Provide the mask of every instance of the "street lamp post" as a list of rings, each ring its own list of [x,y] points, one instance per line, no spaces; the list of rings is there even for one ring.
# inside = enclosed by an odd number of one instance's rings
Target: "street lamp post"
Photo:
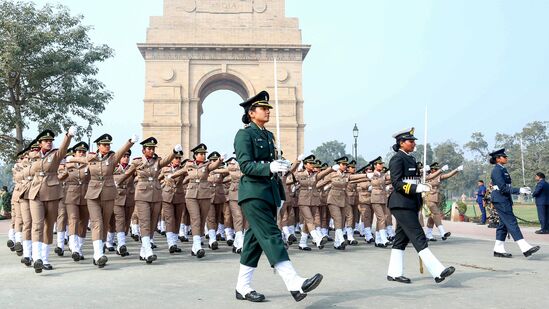
[[[90,153],[92,151],[91,147],[91,143],[92,127],[90,123],[87,128],[88,145],[90,149],[89,148]]]
[[[354,159],[357,160],[358,160],[357,155],[357,141],[359,130],[356,123],[355,124],[353,129],[354,145]]]

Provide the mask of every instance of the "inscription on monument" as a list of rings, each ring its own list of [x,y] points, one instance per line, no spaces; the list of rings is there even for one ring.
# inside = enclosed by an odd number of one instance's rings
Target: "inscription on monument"
[[[252,0],[198,0],[196,4],[197,4],[197,12],[210,13],[253,13],[253,5]]]

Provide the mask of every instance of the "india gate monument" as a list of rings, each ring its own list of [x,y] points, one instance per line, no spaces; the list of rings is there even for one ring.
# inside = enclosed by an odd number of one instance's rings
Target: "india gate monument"
[[[209,117],[203,113],[202,103],[209,94],[218,90],[230,90],[239,95],[243,101],[262,90],[269,91],[273,106],[275,95],[274,67],[273,58],[277,59],[277,71],[281,137],[280,138],[285,157],[294,158],[304,150],[304,127],[302,83],[302,64],[311,46],[302,44],[298,19],[285,17],[285,0],[164,0],[163,16],[152,16],[147,30],[146,43],[139,43],[138,47],[145,61],[146,72],[144,106],[143,136],[156,136],[159,141],[159,154],[167,153],[174,143],[180,143],[188,154],[190,149],[201,142],[201,117]],[[275,133],[275,111],[273,109],[268,129]],[[220,138],[234,139],[234,137],[221,134]],[[225,103],[238,105],[242,101]],[[239,118],[227,120],[241,122]]]

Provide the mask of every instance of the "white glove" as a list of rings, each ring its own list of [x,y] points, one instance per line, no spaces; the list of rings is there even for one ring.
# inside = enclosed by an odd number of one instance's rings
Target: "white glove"
[[[497,185],[493,185],[492,188],[494,190],[499,190],[499,187]]]
[[[289,167],[284,163],[283,162],[285,161],[275,160],[277,161],[272,161],[270,164],[270,169],[271,173],[275,174],[276,173],[286,173],[289,169]]]
[[[371,185],[368,187],[368,191],[371,192],[373,188]]]
[[[337,171],[339,170],[339,164],[336,164],[332,166],[332,170]]]
[[[183,149],[181,145],[180,144],[176,144],[174,147],[174,151],[177,152],[183,151]]]
[[[172,178],[172,174],[170,174],[166,175],[167,180],[168,179],[171,179]]]
[[[130,138],[131,143],[135,143],[134,144],[138,142],[139,140],[139,136],[135,134],[131,137],[131,140]]]
[[[385,188],[386,191],[389,191],[392,187],[392,185],[387,185]]]
[[[425,184],[418,184],[416,188],[416,193],[429,192],[431,190],[429,186]]]
[[[374,174],[375,173],[371,172],[366,174],[369,179],[372,179],[374,175]]]
[[[299,161],[303,161],[305,157],[305,155],[304,154],[300,154],[297,159]]]
[[[77,127],[75,126],[71,126],[68,130],[68,135],[73,136],[75,136],[77,133]]]
[[[74,157],[75,156],[67,156],[65,159],[65,160],[67,163],[71,162]]]
[[[425,165],[422,170],[422,171],[426,171],[427,172],[431,170],[429,169],[431,169],[429,165]]]
[[[520,193],[523,194],[531,194],[531,189],[528,187],[521,187],[519,190]]]
[[[463,171],[463,165],[461,165],[457,167],[456,170],[459,171]]]
[[[443,171],[447,171],[449,169],[448,165],[444,165],[441,169]]]

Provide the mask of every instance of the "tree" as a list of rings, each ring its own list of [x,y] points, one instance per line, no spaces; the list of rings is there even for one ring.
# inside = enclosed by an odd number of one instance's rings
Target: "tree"
[[[99,114],[104,110],[105,106],[112,98],[111,92],[107,91],[103,83],[94,78],[98,71],[96,63],[104,61],[112,56],[113,50],[105,45],[94,45],[87,34],[91,28],[81,24],[83,16],[72,16],[65,6],[45,4],[41,9],[31,2],[3,1],[0,5],[0,107],[2,111],[0,115],[0,152],[5,159],[13,157],[14,152],[21,150],[25,145],[24,130],[29,128],[29,124],[36,125],[40,129],[48,128],[58,133],[72,125],[80,125],[85,128],[90,124],[101,124]],[[85,130],[79,130],[82,135]]]
[[[313,150],[312,149],[312,154],[319,160],[330,165],[334,164],[334,160],[341,157],[346,156],[351,160],[354,159],[352,155],[345,152],[346,146],[345,144],[336,140],[325,142]],[[357,162],[357,167],[361,167],[369,163],[360,155],[358,155]]]
[[[423,162],[424,145],[421,144],[417,145],[415,150],[412,154],[412,156],[414,156],[416,160],[416,162]],[[429,164],[433,162],[434,158],[434,154],[430,143],[427,143],[427,164]]]
[[[473,132],[471,136],[471,141],[470,141],[464,145],[464,147],[482,158],[487,158],[489,152],[488,147],[488,143],[485,141],[483,133],[479,132]]]

